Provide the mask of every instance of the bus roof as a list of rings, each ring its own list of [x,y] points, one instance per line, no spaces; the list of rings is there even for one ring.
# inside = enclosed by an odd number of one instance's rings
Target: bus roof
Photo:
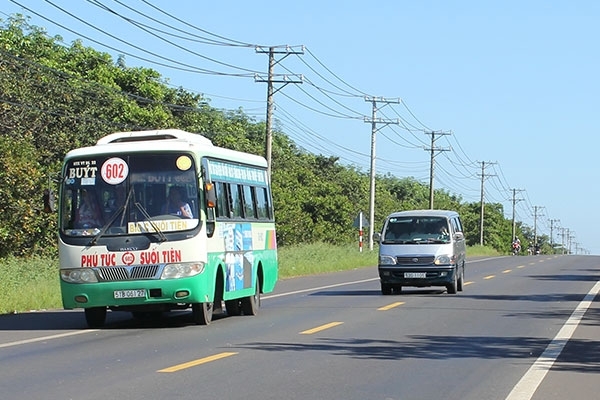
[[[215,146],[209,139],[199,134],[192,133],[177,129],[156,130],[123,132],[112,133],[99,139],[95,146],[86,147],[75,149],[68,152],[64,159],[94,155],[139,152],[174,151],[191,151],[201,156],[211,156],[216,158],[266,167],[266,160],[260,156]]]
[[[191,143],[195,143],[207,146],[212,146],[213,144],[209,139],[199,134],[192,133],[177,129],[166,129],[162,130],[137,131],[123,132],[118,132],[110,134],[101,138],[97,141],[97,145],[102,145],[116,143],[125,143],[160,140],[176,140]]]

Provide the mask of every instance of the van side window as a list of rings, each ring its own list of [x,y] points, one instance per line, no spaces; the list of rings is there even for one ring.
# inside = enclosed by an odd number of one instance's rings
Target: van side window
[[[462,232],[462,226],[459,218],[452,218],[451,222],[454,232]]]

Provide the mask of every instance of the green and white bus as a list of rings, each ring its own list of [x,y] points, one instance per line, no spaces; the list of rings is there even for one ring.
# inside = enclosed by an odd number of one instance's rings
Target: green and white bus
[[[135,317],[154,315],[167,311],[190,308],[194,323],[205,325],[210,323],[214,313],[225,312],[229,315],[257,315],[261,293],[272,292],[278,278],[277,250],[272,198],[266,160],[262,157],[218,147],[201,135],[174,129],[115,133],[102,138],[93,146],[72,150],[65,156],[58,199],[60,284],[64,309],[84,308],[88,327],[100,327],[106,322],[107,310],[132,312]]]

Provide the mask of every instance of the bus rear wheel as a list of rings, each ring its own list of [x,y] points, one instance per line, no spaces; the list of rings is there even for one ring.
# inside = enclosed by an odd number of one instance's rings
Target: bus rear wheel
[[[85,308],[85,316],[87,324],[91,328],[99,328],[103,326],[106,320],[107,308],[105,307],[93,307],[89,308]]]
[[[191,305],[192,311],[192,318],[195,324],[202,325],[209,325],[212,320],[213,312],[213,302],[205,302],[203,303],[194,303]]]

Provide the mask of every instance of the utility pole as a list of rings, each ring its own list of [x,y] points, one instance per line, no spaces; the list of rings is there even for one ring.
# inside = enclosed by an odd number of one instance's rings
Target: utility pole
[[[517,201],[521,201],[524,199],[517,199],[516,197],[516,193],[524,190],[520,189],[514,189],[513,187],[512,192],[512,236],[511,240],[514,240],[516,236],[516,230],[515,209],[516,203]]]
[[[568,254],[572,254],[572,249],[571,251],[573,240],[576,236],[574,234],[570,234],[573,233],[575,233],[570,231],[568,238]]]
[[[561,221],[558,219],[550,219],[550,244],[552,248],[554,255],[554,244],[553,233],[554,223],[557,223]]]
[[[484,181],[486,177],[485,170],[486,162],[481,162],[481,197],[480,202],[481,200],[480,221],[480,244],[482,247],[484,243],[483,239],[484,233],[484,227],[483,229],[484,223]],[[496,164],[489,162],[486,164],[491,165]],[[487,175],[487,177],[496,176],[494,175]]]
[[[303,75],[298,75],[274,74],[275,65],[291,54],[304,55],[304,46],[300,46],[300,50],[292,49],[299,46],[271,46],[268,49],[260,46],[255,46],[256,53],[269,54],[269,64],[267,77],[261,76],[255,73],[255,82],[267,83],[267,100],[266,123],[265,150],[265,157],[267,161],[267,171],[268,179],[271,180],[272,158],[272,131],[273,95],[289,83],[303,83]],[[279,54],[283,56],[275,61],[275,54]],[[283,84],[278,88],[274,90],[274,84]]]
[[[450,148],[435,148],[436,133],[440,136],[448,135],[451,133],[438,131],[438,132],[433,131],[424,133],[431,135],[431,148],[425,148],[426,151],[430,151],[430,186],[429,184],[430,191],[429,208],[432,209],[434,208],[434,167],[436,151],[440,152],[445,151],[450,151]]]
[[[370,177],[370,194],[369,217],[369,249],[373,251],[373,236],[375,220],[375,178],[376,172],[375,168],[376,152],[376,134],[379,129],[377,128],[377,124],[382,124],[385,126],[391,124],[399,124],[399,120],[384,120],[376,117],[377,113],[377,103],[384,103],[384,107],[393,103],[398,104],[402,101],[399,99],[386,99],[382,97],[375,97],[365,96],[365,101],[372,103],[372,116],[370,119],[366,117],[364,118],[364,122],[371,123],[371,154]]]
[[[534,247],[537,246],[537,220],[538,212],[537,214],[538,209],[540,209],[545,208],[542,206],[533,206],[534,210]]]

